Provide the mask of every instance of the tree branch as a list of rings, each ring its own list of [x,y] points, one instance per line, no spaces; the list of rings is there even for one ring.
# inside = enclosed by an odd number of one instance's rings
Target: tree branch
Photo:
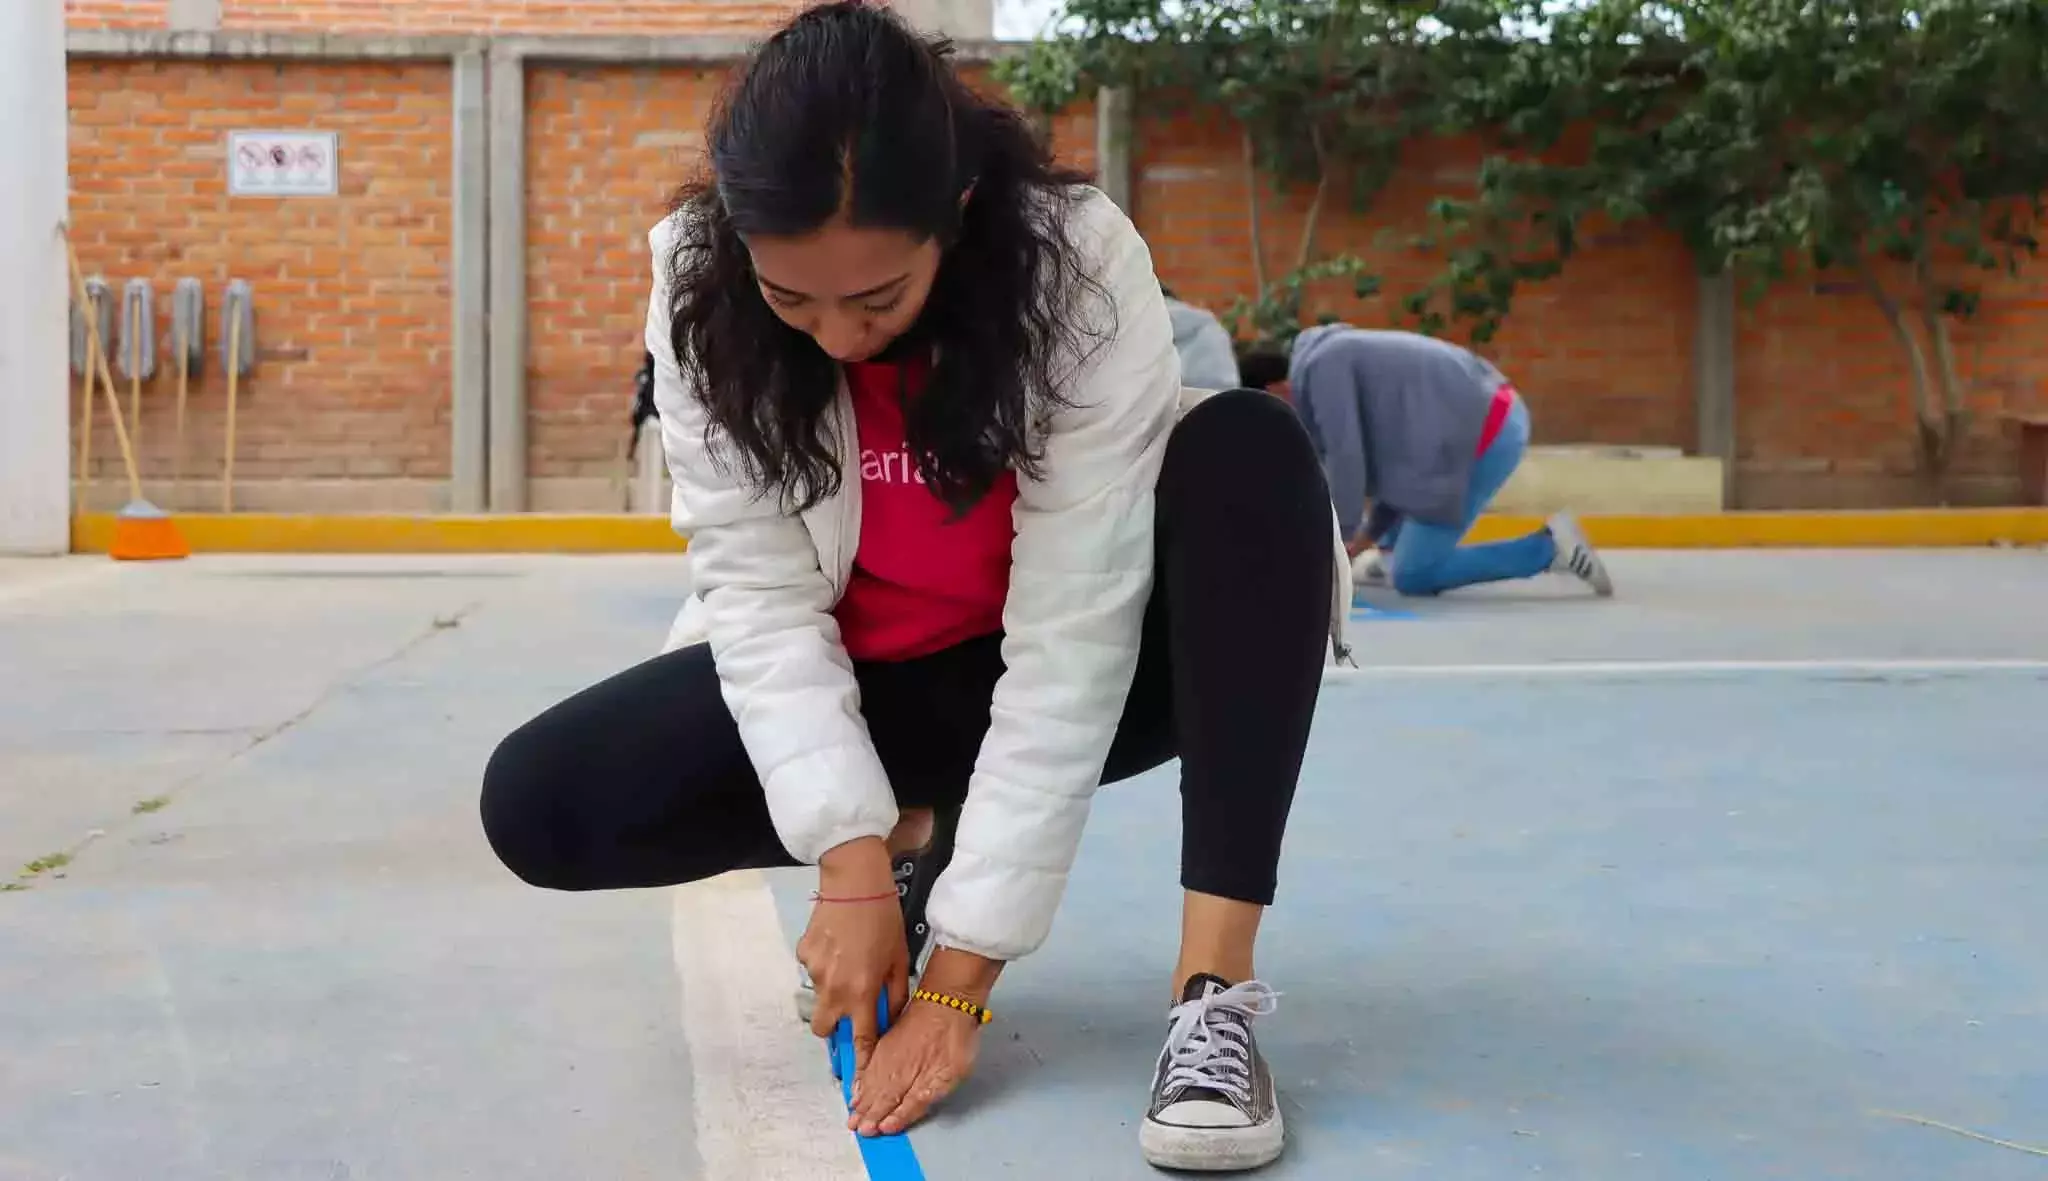
[[[1316,188],[1303,225],[1295,263],[1296,271],[1307,267],[1313,259],[1314,244],[1331,179],[1331,168],[1320,127],[1311,122],[1310,135],[1318,170]]]
[[[1934,407],[1925,352],[1912,332],[1900,303],[1883,285],[1866,261],[1859,259],[1852,264],[1857,281],[1876,303],[1909,362],[1913,404],[1919,430],[1922,457],[1930,471],[1939,471],[1946,458],[1945,419]]]

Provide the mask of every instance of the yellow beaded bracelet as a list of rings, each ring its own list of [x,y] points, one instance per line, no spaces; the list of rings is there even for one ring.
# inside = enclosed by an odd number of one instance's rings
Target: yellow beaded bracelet
[[[987,1024],[993,1019],[993,1013],[984,1007],[950,995],[924,989],[917,989],[912,995],[914,999],[936,1004],[956,1010],[974,1018],[979,1024]]]

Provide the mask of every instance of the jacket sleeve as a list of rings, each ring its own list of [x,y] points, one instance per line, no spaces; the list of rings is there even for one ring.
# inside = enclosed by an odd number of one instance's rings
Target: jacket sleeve
[[[893,795],[859,711],[856,683],[831,610],[835,597],[809,532],[797,516],[784,512],[774,495],[757,495],[717,453],[728,443],[710,431],[709,415],[688,389],[670,337],[669,265],[678,235],[673,217],[649,234],[655,280],[646,323],[646,348],[654,359],[654,399],[673,487],[672,518],[676,531],[688,537],[694,595],[700,600],[721,689],[763,790],[777,834],[792,856],[808,864],[846,840],[889,834],[898,817]]]
[[[1348,364],[1324,362],[1319,356],[1310,362],[1294,392],[1301,409],[1301,418],[1323,462],[1341,533],[1346,543],[1357,539],[1366,511],[1368,463],[1356,378]]]
[[[1074,241],[1113,303],[1114,325],[1080,360],[1067,387],[1071,405],[1057,410],[1048,428],[1042,479],[1020,481],[1002,654],[1007,668],[994,690],[990,726],[970,782],[951,865],[935,885],[927,913],[938,943],[1005,961],[1035,951],[1049,932],[1135,671],[1141,626],[1154,580],[1154,492],[1179,401],[1180,371],[1169,320],[1148,250],[1132,223],[1106,198],[1090,193],[1068,222]]]

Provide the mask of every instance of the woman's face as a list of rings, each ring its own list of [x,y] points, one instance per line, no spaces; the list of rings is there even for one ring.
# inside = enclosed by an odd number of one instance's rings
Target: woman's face
[[[917,238],[901,230],[855,228],[836,221],[812,233],[794,237],[755,236],[746,241],[762,296],[786,324],[811,336],[826,354],[841,362],[862,362],[882,352],[917,320],[930,293],[943,253],[937,238]]]

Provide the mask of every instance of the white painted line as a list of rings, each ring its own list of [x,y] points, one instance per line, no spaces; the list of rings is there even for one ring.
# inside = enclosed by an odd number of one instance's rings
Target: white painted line
[[[1335,683],[1381,680],[1584,679],[1651,677],[1678,678],[1734,674],[1791,674],[1809,676],[1908,675],[1964,675],[1976,673],[2048,673],[2048,659],[1841,659],[1813,660],[1582,661],[1487,664],[1422,664],[1324,668],[1324,682]]]
[[[681,982],[682,1020],[692,1071],[692,1114],[705,1177],[725,1181],[866,1181],[866,1171],[845,1119],[844,1103],[831,1076],[826,1047],[797,1020],[793,996],[796,974],[764,875],[757,871],[742,871],[673,890],[673,955]]]

